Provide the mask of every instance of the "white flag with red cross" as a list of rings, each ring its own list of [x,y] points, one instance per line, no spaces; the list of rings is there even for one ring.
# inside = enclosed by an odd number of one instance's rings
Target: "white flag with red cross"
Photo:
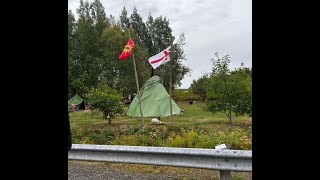
[[[170,61],[169,51],[170,52],[171,52],[170,50],[171,46],[169,46],[169,47],[157,54],[153,56],[148,59],[149,62],[153,68],[154,69],[155,69],[159,66],[166,63],[166,62]]]

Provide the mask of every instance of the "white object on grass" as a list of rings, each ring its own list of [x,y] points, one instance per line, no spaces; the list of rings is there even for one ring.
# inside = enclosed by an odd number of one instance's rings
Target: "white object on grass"
[[[215,149],[227,149],[227,146],[225,144],[222,144],[215,146]]]
[[[158,124],[156,125],[160,124],[163,124],[163,122],[156,118],[154,118],[151,120],[152,124]]]

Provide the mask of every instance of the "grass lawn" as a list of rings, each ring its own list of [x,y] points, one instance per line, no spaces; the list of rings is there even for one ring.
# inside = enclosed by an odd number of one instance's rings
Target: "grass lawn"
[[[251,122],[252,118],[247,116],[233,117],[232,124],[228,124],[228,120],[225,114],[221,112],[213,114],[210,112],[204,111],[201,107],[202,103],[198,103],[190,105],[188,102],[177,102],[180,108],[184,110],[184,114],[177,116],[173,116],[171,123],[169,117],[162,117],[161,119],[166,125],[183,126],[181,127],[192,126],[210,126],[221,125],[230,127],[235,126],[241,126],[246,127],[251,126]],[[137,125],[142,124],[141,118],[133,118],[125,116],[118,116],[112,120],[112,125],[108,124],[107,120],[104,120],[102,114],[97,112],[85,111],[76,111],[78,112],[69,113],[71,126],[87,126],[92,125],[101,124],[112,127],[124,125]],[[146,126],[151,125],[151,118],[145,116],[144,121]]]
[[[217,113],[213,114],[205,111],[201,108],[202,103],[196,103],[191,105],[187,102],[176,102],[184,111],[183,115],[173,116],[171,122],[169,117],[165,117],[161,118],[165,125],[152,125],[150,117],[144,118],[144,122],[143,129],[141,118],[133,118],[125,116],[118,116],[113,119],[111,124],[104,120],[101,113],[89,111],[78,111],[69,114],[74,143],[106,144],[131,145],[163,146],[186,147],[214,148],[215,145],[225,143],[231,148],[236,149],[251,149],[251,126],[252,118],[247,116],[233,117],[232,124],[228,124],[228,120],[224,113]],[[191,141],[202,141],[202,145]],[[209,142],[204,142],[206,140]]]

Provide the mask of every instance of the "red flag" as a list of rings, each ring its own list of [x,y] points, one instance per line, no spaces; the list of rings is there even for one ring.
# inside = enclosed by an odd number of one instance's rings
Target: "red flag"
[[[135,46],[134,43],[131,38],[130,38],[127,43],[122,53],[120,54],[119,58],[122,62],[123,61],[131,55],[133,50]]]

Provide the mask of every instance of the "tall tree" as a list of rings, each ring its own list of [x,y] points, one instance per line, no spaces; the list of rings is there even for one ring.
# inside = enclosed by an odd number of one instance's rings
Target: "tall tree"
[[[151,38],[147,37],[149,36],[146,25],[145,24],[142,19],[142,18],[138,13],[136,8],[134,6],[133,12],[130,17],[130,25],[137,35],[137,43],[138,43],[143,47],[147,47],[146,42]]]
[[[227,66],[230,62],[230,57],[227,55],[220,58],[216,52],[215,54],[216,57],[212,59],[213,63],[212,71],[207,88],[207,94],[206,105],[208,110],[214,113],[215,112],[223,111],[229,119],[229,123],[233,122],[232,121],[232,112],[237,116],[246,114],[251,114],[252,110],[252,79],[248,74],[244,73],[231,73]]]
[[[122,11],[119,20],[120,18],[120,25],[122,30],[124,31],[128,28],[130,28],[130,21],[128,17],[127,16],[127,10],[125,9],[125,5]]]
[[[152,55],[156,54],[163,50],[169,46],[171,46],[171,50],[170,57],[171,60],[172,61],[160,66],[155,70],[153,70],[155,75],[160,76],[167,91],[169,91],[170,83],[169,85],[170,79],[170,74],[171,68],[173,69],[172,74],[172,90],[177,86],[181,86],[181,81],[186,74],[191,70],[182,64],[182,61],[186,60],[183,48],[184,48],[185,44],[185,37],[183,33],[179,36],[178,42],[174,43],[175,38],[172,34],[172,31],[169,25],[169,20],[167,20],[165,16],[164,18],[161,16],[154,19],[150,14],[146,23],[146,28],[147,26],[149,36],[148,37],[149,39],[146,44],[147,44],[149,52]]]
[[[204,75],[198,79],[197,80],[193,80],[192,85],[191,83],[190,89],[196,94],[200,96],[202,100],[205,100],[206,99],[208,82],[209,78],[207,74],[205,75]]]
[[[119,24],[110,28],[105,29],[102,37],[104,42],[105,48],[104,54],[106,58],[105,64],[103,66],[104,68],[103,75],[109,86],[123,93],[123,96],[130,94],[136,93],[136,88],[134,71],[132,61],[132,56],[124,61],[120,61],[118,58],[129,38],[129,34],[127,31],[131,30],[130,31],[131,36],[134,42],[137,37],[133,30],[129,29],[125,32],[121,31]],[[148,56],[147,54],[147,50],[136,43],[135,47],[133,52],[135,57],[138,73],[139,84],[142,85],[142,83],[146,81],[147,75],[145,75],[149,73],[147,66],[149,66],[145,60]]]
[[[75,18],[72,12],[72,11],[69,10],[68,13],[68,84],[69,82],[68,89],[68,98],[70,98],[74,95],[75,91],[75,90],[70,84],[72,80],[72,76],[73,77],[76,75],[74,71],[75,67],[76,68],[74,63],[75,45],[75,39],[76,23]]]
[[[149,39],[146,43],[148,50],[151,56],[152,55],[156,54],[161,51],[160,49],[159,51],[159,49],[155,47],[155,33],[156,33],[154,25],[154,20],[151,14],[150,13],[146,22],[146,26],[148,31],[149,37],[148,35]]]
[[[120,22],[116,21],[115,17],[112,15],[111,16],[110,14],[109,19],[111,26],[114,26],[119,25]]]
[[[91,86],[96,86],[98,83],[98,76],[100,72],[100,68],[99,65],[101,61],[101,57],[99,57],[100,52],[99,49],[99,36],[95,28],[94,23],[94,19],[91,17],[92,7],[88,1],[84,2],[81,0],[79,9],[77,11],[79,18],[77,22],[78,29],[77,34],[78,40],[77,45],[78,51],[78,57],[77,62],[78,60],[80,65],[77,70],[80,75],[79,79],[76,81],[81,94],[84,96]]]
[[[73,53],[72,53],[71,67],[70,72],[72,76],[69,83],[70,89],[74,89],[75,93],[79,93],[81,96],[85,97],[86,94],[91,87],[96,87],[100,80],[101,80],[102,66],[104,59],[103,54],[103,50],[101,38],[102,33],[105,28],[110,26],[109,20],[107,18],[104,11],[104,8],[99,0],[95,0],[94,2],[90,3],[87,1],[80,0],[80,5],[78,9],[77,8],[78,19],[75,25],[76,26],[75,30],[73,34],[74,47],[72,49]]]
[[[190,69],[182,64],[182,62],[186,60],[184,51],[185,41],[185,37],[183,33],[181,33],[177,41],[177,42],[172,45],[172,52],[170,56],[172,58],[171,62],[167,62],[169,63],[166,65],[170,67],[168,69],[172,68],[172,86],[173,84],[172,90],[173,90],[175,86],[179,86],[181,85],[181,81],[184,77],[186,74],[190,72]],[[164,72],[163,75],[165,76],[169,76],[167,75],[169,74]],[[165,86],[169,87],[169,83]]]
[[[107,18],[104,7],[103,6],[99,0],[95,0],[91,5],[91,8],[92,18],[94,22],[95,26],[95,28],[99,36],[101,36],[102,33],[105,28],[110,26],[110,23],[108,19]]]

